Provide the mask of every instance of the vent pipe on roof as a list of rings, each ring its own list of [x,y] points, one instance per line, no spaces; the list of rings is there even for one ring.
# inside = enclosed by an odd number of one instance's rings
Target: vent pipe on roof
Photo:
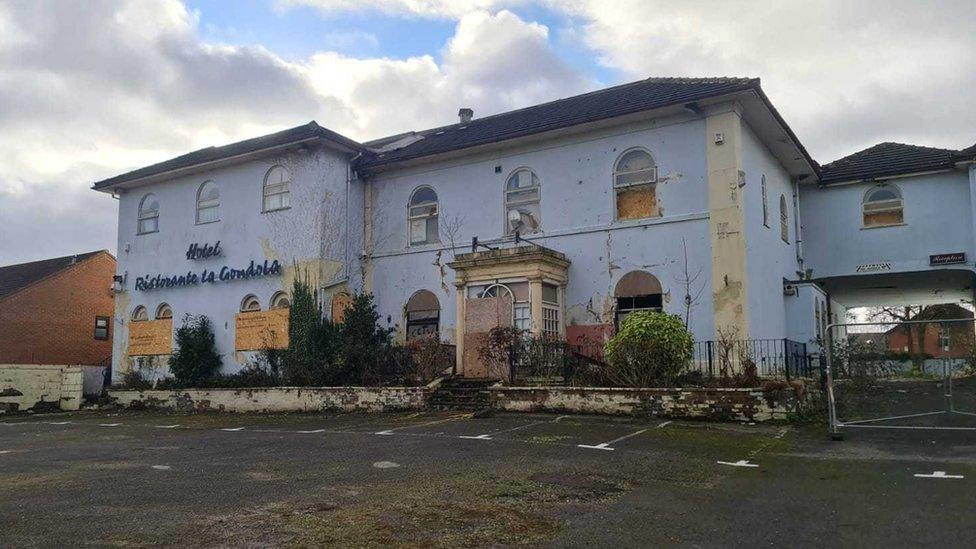
[[[461,108],[458,113],[459,119],[462,124],[470,122],[472,120],[474,113],[472,109],[468,108]]]

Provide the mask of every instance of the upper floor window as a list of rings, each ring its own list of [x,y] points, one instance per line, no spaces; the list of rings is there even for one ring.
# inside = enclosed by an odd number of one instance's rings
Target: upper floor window
[[[290,307],[290,300],[287,293],[280,291],[274,294],[271,299],[270,304],[270,309],[282,309]]]
[[[438,200],[437,195],[433,189],[426,186],[416,188],[410,198],[408,209],[409,235],[410,245],[439,243],[438,224]]]
[[[166,303],[161,303],[157,308],[155,317],[157,320],[162,319],[172,319],[173,315],[171,307]]]
[[[247,312],[260,311],[261,307],[260,303],[257,297],[252,294],[249,294],[242,300],[240,310],[242,312]]]
[[[785,243],[789,243],[789,227],[788,204],[785,195],[781,195],[779,203],[780,213],[780,220],[781,238]]]
[[[216,185],[213,181],[206,181],[198,188],[196,207],[196,223],[200,224],[214,222],[219,220],[219,192]]]
[[[620,220],[638,219],[659,216],[656,194],[657,168],[654,160],[650,153],[643,149],[633,149],[621,155],[614,168],[614,185],[616,204],[616,218]]]
[[[140,321],[144,321],[148,320],[148,314],[146,308],[140,305],[133,310],[131,317],[132,321],[136,322]]]
[[[152,194],[146,194],[139,203],[138,214],[138,219],[137,234],[143,234],[158,232],[159,206],[157,198]]]
[[[863,221],[863,227],[879,227],[904,224],[904,202],[900,191],[895,185],[885,184],[873,187],[865,194],[862,205]]]
[[[767,186],[766,177],[764,173],[761,177],[761,189],[762,211],[762,215],[763,225],[767,228],[769,228],[768,210],[767,193]]]
[[[290,174],[283,166],[273,166],[267,173],[264,180],[263,189],[263,211],[265,212],[289,208],[290,206]]]
[[[506,234],[511,234],[516,231],[523,232],[534,232],[539,230],[541,226],[541,212],[540,208],[541,188],[539,179],[534,172],[526,168],[517,170],[508,178],[505,191]]]
[[[95,316],[94,340],[109,340],[109,317],[105,316]]]

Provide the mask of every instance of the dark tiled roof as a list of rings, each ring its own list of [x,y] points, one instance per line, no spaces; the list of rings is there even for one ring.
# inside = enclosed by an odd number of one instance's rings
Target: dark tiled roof
[[[976,159],[976,144],[973,145],[960,151],[959,152],[958,157],[961,159]]]
[[[359,143],[318,125],[314,120],[307,124],[271,134],[218,147],[209,147],[107,179],[95,183],[92,189],[99,190],[126,182],[204,163],[219,160],[304,140],[318,138],[329,140],[357,151],[364,150]]]
[[[534,134],[672,105],[679,105],[725,94],[752,89],[760,91],[758,78],[650,78],[636,82],[621,85],[500,114],[475,119],[463,124],[455,124],[418,132],[424,138],[397,149],[364,157],[360,164],[360,168],[370,168],[425,156],[447,152]],[[408,134],[403,134],[366,143],[367,146],[378,147]]]
[[[938,170],[952,168],[956,159],[957,151],[913,145],[886,142],[871,147],[822,166],[820,180],[823,184]]]
[[[104,251],[100,250],[81,254],[0,267],[0,300],[32,284],[57,273]]]

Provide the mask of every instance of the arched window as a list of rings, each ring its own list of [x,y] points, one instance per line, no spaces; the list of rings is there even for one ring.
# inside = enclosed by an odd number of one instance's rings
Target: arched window
[[[512,322],[514,327],[523,330],[531,329],[532,321],[528,282],[512,282],[504,284],[474,285],[468,287],[467,293],[469,298],[494,298],[501,297],[511,300],[512,306]]]
[[[271,299],[269,309],[281,309],[290,307],[290,300],[287,293],[283,291],[279,291],[274,294]]]
[[[539,179],[534,172],[527,168],[522,168],[515,171],[507,180],[505,191],[505,207],[506,217],[505,222],[506,234],[512,234],[516,231],[523,233],[537,232],[541,227],[541,211],[540,207],[541,193],[541,188]]]
[[[895,185],[884,184],[873,187],[864,195],[862,206],[864,227],[880,227],[904,224],[904,205],[901,192]]]
[[[781,239],[786,243],[789,243],[789,217],[787,201],[785,195],[781,195],[779,200],[780,218]]]
[[[654,160],[650,153],[643,149],[632,149],[623,153],[618,160],[614,168],[614,188],[616,199],[616,218],[622,220],[647,218],[659,215],[656,194],[657,168]]]
[[[618,327],[629,314],[635,311],[661,311],[663,307],[662,286],[658,279],[646,271],[631,271],[623,276],[615,287],[614,295],[616,303],[614,323]]]
[[[163,303],[158,306],[156,310],[155,319],[159,320],[162,319],[172,319],[173,315],[171,307],[167,303]]]
[[[411,245],[439,243],[438,222],[438,198],[436,193],[431,187],[421,186],[414,190],[410,198],[408,209],[409,237]]]
[[[439,334],[439,323],[440,305],[437,296],[428,290],[419,290],[413,294],[407,303],[405,311],[406,321],[406,335],[407,341],[427,334]]]
[[[138,213],[138,217],[137,234],[143,234],[158,232],[159,208],[158,199],[151,193],[144,196],[139,204]]]
[[[242,300],[240,310],[242,312],[252,312],[261,310],[261,306],[259,301],[257,297],[252,294],[249,294]]]
[[[263,211],[265,212],[289,208],[290,206],[290,174],[283,166],[273,166],[266,174],[263,185]]]
[[[196,207],[196,223],[201,224],[219,221],[219,192],[216,184],[212,181],[206,181],[198,188]]]
[[[333,296],[331,304],[331,319],[333,323],[342,323],[347,311],[352,305],[352,298],[348,293],[340,292]]]
[[[133,310],[131,317],[132,321],[136,322],[140,321],[144,321],[148,320],[148,314],[146,308],[140,305]]]

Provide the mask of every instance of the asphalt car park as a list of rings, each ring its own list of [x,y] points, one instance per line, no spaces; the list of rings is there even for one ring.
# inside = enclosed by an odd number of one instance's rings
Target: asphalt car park
[[[969,433],[892,432],[851,434],[844,442],[831,442],[822,425],[746,425],[541,414],[503,414],[481,419],[460,413],[317,414],[266,415],[86,412],[0,419],[0,543],[3,547],[82,546],[375,546],[434,547],[527,545],[532,546],[816,546],[915,545],[972,546],[976,538],[972,509],[976,508],[976,442]]]

